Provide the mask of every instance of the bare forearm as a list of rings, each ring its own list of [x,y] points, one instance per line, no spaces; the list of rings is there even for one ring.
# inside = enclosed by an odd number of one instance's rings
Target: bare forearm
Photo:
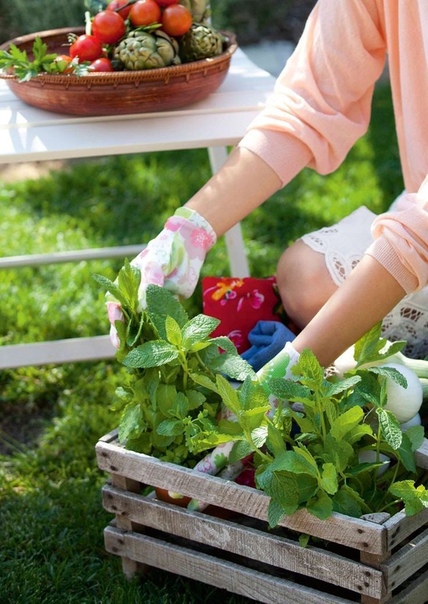
[[[365,256],[346,280],[293,342],[296,349],[300,352],[305,348],[310,348],[317,357],[322,366],[326,367],[332,362],[347,348],[353,344],[378,322],[401,300],[405,293],[401,286],[379,262],[370,256]]]
[[[190,199],[186,205],[195,210],[206,219],[216,232],[219,237],[250,213],[280,188],[281,182],[276,173],[258,156],[244,148],[238,147],[231,153],[223,167]]]

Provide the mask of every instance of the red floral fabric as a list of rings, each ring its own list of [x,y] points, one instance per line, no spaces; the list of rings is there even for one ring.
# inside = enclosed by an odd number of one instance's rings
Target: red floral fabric
[[[227,336],[233,341],[240,354],[251,347],[247,336],[259,320],[282,321],[281,312],[282,308],[277,289],[275,277],[263,278],[255,278],[251,277],[243,278],[205,277],[202,281],[203,303],[203,311],[206,315],[218,318],[221,322],[212,335],[213,337],[222,335]]]

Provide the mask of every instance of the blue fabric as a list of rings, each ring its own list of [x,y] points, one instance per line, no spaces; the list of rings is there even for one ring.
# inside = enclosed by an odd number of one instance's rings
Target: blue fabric
[[[288,341],[293,341],[296,336],[283,323],[275,321],[258,321],[248,336],[251,347],[240,355],[244,359],[257,371],[270,361],[275,355],[279,353]]]

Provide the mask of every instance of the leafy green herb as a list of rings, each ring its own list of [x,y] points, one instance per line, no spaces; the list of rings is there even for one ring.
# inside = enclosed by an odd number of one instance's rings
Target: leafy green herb
[[[268,514],[270,526],[275,526],[285,514],[292,514],[303,507],[320,519],[327,519],[333,511],[356,517],[366,513],[384,510],[395,512],[405,502],[407,512],[419,509],[428,501],[427,491],[423,485],[414,486],[414,481],[402,483],[400,479],[412,477],[418,481],[414,452],[422,443],[424,432],[422,426],[415,426],[403,433],[394,415],[384,408],[385,400],[384,378],[386,374],[401,379],[392,371],[385,371],[378,368],[358,369],[340,379],[327,376],[310,350],[304,350],[298,363],[292,370],[295,380],[271,379],[267,385],[270,391],[280,402],[272,414],[261,385],[249,377],[237,391],[221,375],[216,378],[217,390],[226,406],[234,416],[234,421],[221,421],[212,426],[199,422],[200,431],[195,433],[191,439],[196,451],[215,446],[226,440],[234,440],[235,444],[230,458],[231,462],[253,452],[256,468],[256,485],[271,497]],[[383,344],[379,339],[380,332],[376,329],[365,336],[357,347],[364,359],[378,357]],[[382,473],[383,455],[388,457],[387,471]],[[364,461],[364,456],[368,451],[370,462]]]
[[[400,498],[405,504],[405,509],[406,515],[414,515],[426,508],[428,508],[428,490],[423,485],[415,486],[415,482],[412,480],[406,480],[392,484],[389,490],[390,493]]]
[[[147,308],[143,311],[138,308],[138,289],[140,278],[138,269],[125,262],[115,283],[98,275],[94,278],[121,304],[126,322],[115,321],[121,343],[116,357],[129,370],[129,380],[117,392],[119,408],[122,412],[119,428],[119,438],[129,448],[175,463],[193,466],[199,458],[189,443],[189,439],[198,429],[198,425],[214,426],[223,402],[216,386],[216,377],[220,372],[232,379],[243,380],[248,376],[255,377],[253,370],[238,354],[234,345],[228,338],[209,338],[218,323],[217,319],[203,315],[189,318],[182,305],[166,289],[152,285],[148,287],[146,296]]]
[[[278,525],[282,517],[304,508],[320,519],[327,519],[334,511],[355,517],[379,511],[394,513],[404,505],[407,514],[413,514],[428,506],[428,491],[421,482],[422,476],[415,463],[415,452],[424,439],[424,428],[415,425],[404,433],[393,413],[386,409],[386,378],[392,378],[405,387],[403,376],[393,368],[374,366],[362,367],[365,363],[386,359],[379,324],[355,345],[356,367],[340,378],[326,373],[310,350],[302,351],[299,362],[292,368],[293,380],[273,378],[263,383],[237,354],[234,345],[226,338],[209,338],[218,321],[202,314],[190,319],[180,304],[166,289],[153,286],[147,288],[147,309],[141,312],[138,307],[139,272],[126,262],[115,283],[98,276],[97,280],[122,304],[125,322],[115,322],[121,340],[117,358],[130,370],[129,383],[118,390],[123,411],[118,434],[129,447],[165,460],[192,466],[202,453],[226,442],[235,442],[227,462],[232,463],[252,454],[256,470],[256,486],[270,496],[268,518],[270,526]],[[403,343],[389,346],[389,354],[395,354]],[[272,409],[266,390],[277,399]],[[219,413],[223,405],[230,413],[223,419]],[[241,381],[237,388],[229,379]]]
[[[48,53],[48,47],[40,37],[36,37],[32,47],[32,51],[33,59],[29,58],[26,51],[19,48],[14,44],[10,45],[9,50],[0,50],[0,69],[7,70],[12,70],[20,82],[28,81],[34,77],[41,73],[48,73],[53,74],[62,72],[65,66],[60,62],[56,60],[58,56],[56,53]],[[88,71],[87,64],[79,64],[75,59],[67,64],[68,69],[72,69],[75,75],[82,75]]]

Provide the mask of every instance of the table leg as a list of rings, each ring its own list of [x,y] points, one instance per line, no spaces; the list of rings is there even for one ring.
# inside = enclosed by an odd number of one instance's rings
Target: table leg
[[[231,274],[232,277],[244,278],[250,275],[247,257],[246,255],[245,246],[242,234],[241,224],[239,223],[228,231],[225,235],[226,246],[228,254]],[[212,173],[215,174],[221,167],[227,159],[228,153],[226,147],[210,147],[208,150]]]

